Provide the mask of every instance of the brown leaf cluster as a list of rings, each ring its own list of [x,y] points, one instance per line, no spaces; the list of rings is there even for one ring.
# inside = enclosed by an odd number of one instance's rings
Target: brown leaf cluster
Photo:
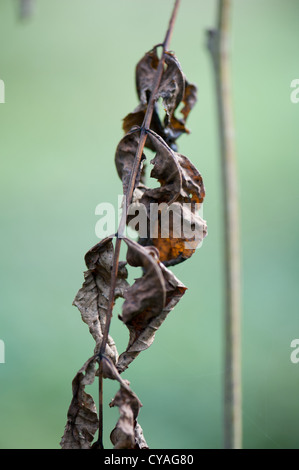
[[[127,348],[119,355],[113,340],[109,335],[104,355],[99,355],[106,323],[106,313],[108,308],[114,253],[113,236],[106,238],[89,250],[85,257],[87,270],[84,274],[84,283],[72,303],[80,310],[83,321],[87,324],[95,342],[94,354],[77,373],[73,381],[73,397],[69,408],[65,432],[61,442],[62,448],[90,448],[97,426],[98,420],[93,398],[85,392],[85,386],[92,383],[96,375],[96,362],[101,363],[103,378],[118,381],[121,386],[110,405],[119,407],[119,419],[110,436],[115,449],[148,449],[141,427],[137,421],[141,403],[126,381],[120,375],[140,353],[150,347],[158,330],[170,312],[179,301],[187,289],[168,268],[190,258],[207,233],[206,223],[198,213],[205,196],[204,184],[199,172],[187,157],[177,152],[176,140],[183,133],[190,133],[186,126],[186,121],[196,101],[196,87],[188,82],[175,55],[167,51],[163,75],[155,99],[155,105],[145,146],[156,154],[150,162],[153,166],[150,174],[159,184],[154,188],[146,186],[144,166],[146,155],[142,153],[141,164],[137,174],[130,211],[127,215],[127,224],[133,226],[139,233],[138,243],[126,237],[122,238],[127,247],[126,262],[119,262],[114,299],[123,298],[122,313],[118,316],[130,332]],[[136,109],[125,117],[123,124],[125,135],[118,144],[115,156],[116,169],[122,182],[124,196],[128,192],[143,121],[148,106],[159,61],[158,46],[154,46],[138,63],[136,69],[136,88],[140,103]],[[126,266],[142,268],[142,275],[130,286],[127,280],[128,274]],[[158,101],[162,99],[165,115],[161,120],[158,107]],[[166,228],[163,223],[166,212],[171,211]],[[154,204],[158,209],[154,215],[151,209]],[[136,211],[141,213],[136,224]]]

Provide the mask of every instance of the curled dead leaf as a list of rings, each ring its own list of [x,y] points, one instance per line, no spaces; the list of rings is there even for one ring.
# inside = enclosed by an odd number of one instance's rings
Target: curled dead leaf
[[[206,223],[198,213],[205,196],[204,184],[200,173],[186,156],[175,152],[166,144],[160,136],[150,130],[148,135],[157,153],[151,162],[154,166],[151,172],[151,176],[159,181],[161,187],[149,188],[140,184],[134,193],[134,207],[145,207],[147,220],[145,234],[134,226],[134,218],[128,218],[128,223],[140,233],[140,243],[144,246],[155,246],[159,252],[159,259],[167,266],[175,265],[191,257],[206,235],[207,231]]]
[[[132,129],[122,138],[117,147],[115,157],[115,162],[118,174],[123,184],[123,193],[126,194],[128,187],[131,175],[135,157],[139,141],[139,127],[134,127],[136,128]],[[142,172],[142,164],[139,169],[135,183],[135,188],[139,184]],[[142,154],[142,163],[145,159],[145,155]]]
[[[81,312],[82,320],[87,324],[92,335],[96,343],[95,350],[95,354],[99,351],[102,339],[106,321],[106,312],[108,305],[108,301],[110,288],[111,272],[114,254],[113,237],[107,237],[88,251],[84,258],[88,269],[84,274],[85,279],[82,287],[78,292],[73,303]],[[123,297],[124,293],[128,286],[127,279],[127,271],[125,267],[125,263],[120,263],[118,273],[115,294],[115,299],[119,297]],[[114,340],[109,336],[105,353],[115,362],[117,362],[118,355]]]
[[[165,52],[165,68],[157,94],[155,97],[155,107],[150,125],[150,129],[160,135],[167,144],[176,151],[176,139],[183,133],[189,133],[189,131],[185,126],[189,114],[197,100],[197,89],[195,85],[188,83],[182,71],[180,64],[174,54],[170,52]],[[148,102],[150,97],[159,60],[157,50],[159,46],[155,46],[152,50],[146,53],[136,66],[136,84],[137,92],[140,102],[133,112],[129,113],[124,119],[123,128],[126,133],[134,126],[141,126],[146,112]],[[160,97],[163,101],[163,105],[166,114],[163,123],[160,119],[157,104]],[[181,118],[174,116],[181,102],[185,106],[180,110]],[[148,138],[145,145],[152,150],[152,144]]]
[[[159,261],[157,250],[153,247],[143,247],[131,240],[125,239],[125,241],[129,247],[127,259],[128,263],[133,266],[141,266],[144,271],[143,276],[135,282],[135,284],[126,291],[125,296],[126,300],[123,305],[123,314],[121,318],[128,327],[130,334],[130,338],[126,351],[120,355],[119,359],[116,365],[119,372],[123,372],[138,355],[152,344],[156,332],[164,321],[168,314],[178,302],[186,291],[186,287]],[[143,303],[138,301],[134,303],[134,298],[138,298],[139,294],[135,296],[137,290],[142,293],[141,296],[147,295],[147,300]]]
[[[174,54],[167,52],[165,55],[165,67],[156,97],[156,102],[161,96],[168,118],[169,119],[180,102],[183,98],[185,89],[185,79],[179,63]],[[155,46],[151,51],[147,52],[144,56],[138,63],[136,67],[136,86],[138,95],[141,103],[145,105],[148,101],[151,93],[153,89],[154,79],[159,60],[157,53],[158,46]]]
[[[111,402],[110,407],[118,406],[119,410],[120,416],[118,421],[110,436],[111,441],[113,444],[115,449],[125,449],[148,448],[144,438],[142,428],[137,422],[139,411],[142,405],[135,393],[131,390],[129,381],[122,378],[115,366],[109,358],[103,355],[102,360],[102,364],[104,377],[114,380],[117,380],[120,384],[120,388]]]
[[[148,323],[150,319],[156,316],[163,308],[165,304],[165,290],[163,277],[158,264],[158,252],[153,248],[148,247],[144,248],[130,239],[123,238],[128,247],[127,258],[128,263],[132,266],[141,266],[144,272],[143,276],[135,281],[135,283],[125,291],[124,295],[125,301],[122,308],[122,319],[125,324],[130,325],[134,325],[137,330],[142,328]],[[151,294],[149,297],[149,291]]]
[[[98,419],[95,404],[91,395],[87,394],[85,391],[85,386],[93,383],[95,376],[95,365],[96,361],[95,357],[89,358],[73,379],[72,386],[73,397],[67,414],[67,421],[64,433],[60,443],[62,449],[90,449],[93,438],[98,426]]]

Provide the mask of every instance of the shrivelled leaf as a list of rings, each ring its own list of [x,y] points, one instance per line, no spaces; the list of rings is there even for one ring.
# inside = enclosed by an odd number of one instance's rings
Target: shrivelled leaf
[[[112,237],[107,237],[88,251],[85,256],[85,260],[88,270],[84,274],[85,281],[82,287],[78,292],[73,303],[80,310],[83,321],[87,324],[92,335],[96,343],[95,350],[96,354],[100,347],[106,320],[106,314],[110,288],[111,272],[113,261],[114,250],[112,241]],[[124,265],[126,263],[120,263],[117,280],[115,294],[115,298],[119,297],[123,297],[124,292],[128,286],[127,279],[127,271]],[[118,355],[114,340],[109,336],[106,348],[106,355],[110,357],[116,363]]]
[[[110,407],[116,406],[119,407],[120,417],[115,427],[111,433],[110,437],[115,449],[123,449],[146,448],[147,444],[143,436],[143,432],[141,426],[137,423],[137,419],[140,408],[142,405],[135,393],[130,389],[130,383],[126,380],[122,379],[117,369],[110,359],[103,355],[102,361],[104,377],[116,380],[120,383],[120,389],[116,394],[114,398],[110,403]]]
[[[175,153],[180,169],[182,180],[182,188],[181,195],[184,199],[184,202],[188,202],[195,203],[199,204],[203,202],[205,195],[205,191],[203,181],[200,173],[187,157],[179,153]]]
[[[136,414],[136,398],[125,388],[121,384],[120,390],[119,390],[110,404],[111,407],[115,406],[119,406],[120,417],[115,427],[111,433],[110,436],[111,441],[115,449],[134,449],[136,444],[135,443],[135,424],[137,415]]]
[[[123,119],[123,129],[127,134],[136,127],[142,126],[145,115],[147,108],[147,104],[140,103],[137,107]],[[167,141],[167,137],[164,131],[164,127],[160,120],[157,110],[156,105],[153,112],[152,120],[151,118],[150,128]],[[153,151],[154,149],[151,142],[147,137],[145,146]]]
[[[181,170],[175,152],[165,143],[161,137],[154,133],[150,133],[149,136],[156,154],[154,158],[151,162],[154,166],[150,176],[158,180],[161,185],[161,188],[149,189],[144,193],[144,197],[152,199],[152,202],[166,202],[170,203],[176,200],[180,194],[182,189],[182,179]]]
[[[85,392],[85,386],[93,383],[95,376],[95,365],[96,359],[93,357],[88,360],[78,372],[72,382],[72,387],[73,397],[68,411],[66,427],[60,444],[63,449],[89,449],[98,425],[98,421],[96,409],[93,399],[90,395]]]
[[[155,149],[156,155],[152,162],[154,166],[150,176],[155,178],[161,183],[161,188],[156,188],[153,190],[148,190],[145,194],[162,202],[168,201],[173,201],[179,198],[184,199],[184,202],[195,202],[199,203],[203,202],[205,194],[203,182],[201,175],[187,157],[173,151],[163,140],[159,135],[151,131],[149,135]],[[166,195],[171,192],[173,196],[171,199]]]
[[[144,271],[143,276],[135,281],[133,285],[125,291],[124,295],[125,301],[122,310],[122,319],[125,324],[134,326],[137,332],[141,329],[154,317],[162,310],[165,304],[166,295],[163,276],[158,264],[158,258],[159,254],[156,249],[151,247],[143,248],[135,242],[125,238],[124,240],[128,246],[127,259],[128,263],[132,266],[141,266]]]
[[[149,449],[149,448],[143,434],[143,431],[141,427],[138,422],[136,422],[135,429],[135,449]]]
[[[162,137],[165,142],[172,148],[177,151],[175,140],[183,133],[189,133],[189,131],[185,126],[187,118],[197,99],[197,89],[194,85],[187,82],[177,59],[173,53],[165,52],[165,68],[157,94],[155,98],[157,103],[159,98],[162,98],[164,107],[166,114],[164,121],[161,122],[156,104],[150,125],[150,128]],[[159,60],[157,53],[157,45],[152,50],[146,53],[136,66],[136,87],[140,102],[136,109],[124,118],[123,128],[126,133],[134,126],[141,126],[145,115],[149,98],[150,97]],[[176,117],[175,112],[182,101],[184,105],[180,112],[181,117]],[[152,149],[151,141],[147,138],[146,146]]]
[[[190,258],[207,233],[206,223],[200,216],[198,212],[205,195],[203,181],[201,175],[187,157],[175,152],[165,143],[161,137],[150,130],[149,137],[156,151],[156,155],[152,162],[154,166],[150,175],[159,181],[160,187],[152,189],[142,185],[135,189],[134,202],[144,206],[147,212],[147,237],[141,236],[140,243],[145,246],[155,246],[159,251],[160,260],[167,266],[174,265]]]
[[[135,157],[138,145],[139,139],[139,127],[132,131],[132,130],[121,139],[116,150],[115,158],[115,162],[118,174],[123,184],[123,193],[126,194],[128,187]],[[135,187],[138,186],[140,180],[142,167],[141,165],[138,172],[135,184]],[[142,153],[142,162],[145,158],[145,155]]]
[[[189,134],[190,132],[185,126],[189,114],[195,104],[197,100],[197,89],[195,85],[191,84],[186,81],[185,84],[185,92],[182,101],[184,103],[184,107],[180,111],[183,117],[179,118],[174,115],[171,116],[170,123],[167,128],[168,140],[176,141],[177,138],[183,133]]]
[[[187,119],[190,112],[196,103],[197,101],[197,88],[194,84],[188,83],[186,80],[185,85],[185,91],[184,96],[182,100],[184,104],[183,110],[179,111],[183,114],[184,118],[183,120],[185,124]]]
[[[130,332],[130,337],[128,346],[125,352],[120,355],[117,365],[118,372],[123,372],[138,355],[152,344],[156,332],[170,312],[181,298],[185,292],[186,288],[163,264],[159,262],[157,249],[150,247],[142,247],[135,242],[125,239],[126,242],[129,247],[127,259],[128,263],[134,266],[142,266],[144,270],[144,274],[142,278],[138,279],[138,285],[132,285],[127,301],[128,290],[125,296],[126,300],[123,306],[123,314],[122,319],[126,324]],[[138,302],[134,303],[134,292],[137,287],[147,293],[148,299],[143,306]],[[158,287],[154,287],[155,283]]]
[[[130,385],[128,381],[122,378],[118,370],[115,365],[108,356],[104,355],[103,354],[102,359],[103,376],[111,380],[115,380],[119,382],[122,388],[127,391],[128,394],[130,394],[132,401],[132,408],[134,413],[134,417],[137,418],[140,409],[142,405],[136,394],[131,390]]]
[[[198,246],[206,235],[207,231],[206,222],[201,218],[199,214],[193,212],[191,204],[187,204],[178,202],[171,204],[170,209],[162,210],[158,217],[155,228],[157,236],[149,240],[142,239],[140,243],[152,244],[159,250],[160,256],[160,260],[167,266],[173,266],[182,262],[190,258],[195,252]],[[169,217],[169,224],[167,228],[168,232],[166,237],[163,231],[163,222],[160,221]]]
[[[161,79],[156,99],[160,97],[163,99],[163,103],[169,119],[180,102],[183,98],[185,89],[185,83],[184,76],[177,58],[171,53],[167,52],[165,55],[165,62],[166,66]],[[139,62],[136,67],[136,86],[138,95],[141,103],[145,105],[148,101],[150,95],[152,91],[155,76],[159,60],[157,53],[157,45],[152,50],[145,54],[143,58]]]

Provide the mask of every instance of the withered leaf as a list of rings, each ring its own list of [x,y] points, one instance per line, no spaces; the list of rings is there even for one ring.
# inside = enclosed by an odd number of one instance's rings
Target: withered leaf
[[[175,265],[191,257],[207,233],[206,223],[200,216],[198,212],[204,199],[205,193],[202,177],[198,171],[188,158],[174,151],[165,143],[161,137],[150,130],[149,136],[156,151],[156,155],[152,162],[154,166],[150,175],[159,181],[160,187],[154,189],[139,185],[134,194],[134,202],[146,207],[148,223],[147,230],[147,237],[141,236],[140,243],[144,246],[155,246],[159,252],[160,259],[166,266]]]
[[[110,404],[110,406],[118,406],[119,408],[120,417],[117,423],[115,428],[111,431],[110,437],[111,441],[114,446],[114,449],[135,449],[135,434],[134,415],[131,404],[132,398],[129,392],[121,386],[120,390],[118,391],[113,400]]]
[[[93,438],[98,426],[98,419],[95,404],[92,397],[85,392],[85,386],[93,383],[95,376],[95,365],[96,359],[93,357],[86,362],[73,379],[72,386],[73,397],[67,414],[67,422],[65,428],[64,434],[61,440],[60,444],[63,449],[90,449]]]
[[[165,62],[166,66],[162,76],[157,95],[156,100],[161,96],[167,115],[169,119],[178,105],[181,101],[184,95],[185,87],[185,83],[184,76],[177,58],[168,51],[165,55]],[[152,50],[145,54],[143,58],[139,62],[136,67],[136,86],[138,95],[141,103],[145,105],[147,103],[153,87],[155,75],[159,60],[157,53],[158,46],[155,46]]]
[[[149,449],[149,448],[143,434],[143,431],[141,427],[138,422],[136,422],[135,429],[135,449]]]
[[[153,230],[157,232],[157,236],[149,240],[140,239],[140,243],[151,244],[159,250],[161,260],[165,266],[173,266],[182,262],[190,258],[195,252],[198,246],[206,235],[207,231],[206,222],[201,218],[199,214],[193,212],[191,204],[186,204],[177,202],[170,205],[170,208],[162,209],[154,226]],[[167,226],[168,234],[163,233],[163,224],[162,219],[170,218]]]
[[[88,326],[91,333],[96,343],[95,350],[95,354],[99,351],[105,326],[110,288],[111,272],[113,262],[114,250],[112,241],[113,237],[107,237],[88,251],[85,257],[85,262],[88,269],[84,274],[85,281],[82,287],[78,292],[74,300],[73,305],[77,306],[81,313],[82,319]],[[128,285],[126,280],[127,276],[127,271],[125,267],[125,263],[120,263],[117,280],[115,294],[115,298],[119,297],[123,297],[124,292]],[[117,362],[118,355],[114,340],[109,336],[105,353],[115,362]]]
[[[161,188],[146,191],[147,195],[162,202],[167,201],[174,201],[179,197],[183,198],[185,202],[191,202],[202,203],[204,199],[205,193],[202,177],[198,171],[188,158],[174,151],[165,143],[161,137],[151,130],[148,135],[152,142],[156,152],[156,155],[152,162],[154,166],[150,176],[155,178],[161,183]],[[167,193],[172,193],[172,199],[166,196]]]
[[[140,103],[137,107],[123,119],[123,130],[128,133],[137,127],[141,127],[144,119],[147,108],[147,104]],[[167,141],[167,137],[164,131],[164,127],[160,120],[157,110],[157,107],[155,106],[150,124],[150,128]],[[148,149],[154,150],[150,139],[147,137],[145,145]]]
[[[117,171],[119,176],[122,181],[123,185],[123,193],[126,194],[128,187],[132,171],[134,161],[138,145],[140,132],[138,132],[139,128],[131,129],[123,138],[122,138],[117,147],[115,157],[115,162]],[[138,186],[141,177],[142,165],[141,165],[138,172],[135,183],[135,187]],[[145,155],[142,153],[142,162],[145,158]]]
[[[184,119],[184,123],[185,123],[187,119],[190,112],[196,103],[197,101],[197,88],[195,85],[185,81],[185,92],[182,101],[184,105],[183,109],[180,111],[182,115],[183,113]]]
[[[130,265],[137,266],[142,266],[144,270],[144,274],[125,294],[126,301],[124,302],[122,319],[126,324],[130,333],[130,337],[128,346],[125,352],[121,354],[116,366],[119,372],[123,372],[136,357],[150,346],[154,340],[155,334],[169,313],[181,298],[185,292],[186,288],[163,264],[159,262],[158,251],[152,247],[143,247],[132,241],[125,239],[125,241],[129,247],[127,260]],[[137,290],[143,292],[147,292],[148,299],[142,303],[134,301],[134,295]]]
[[[185,92],[182,101],[184,105],[180,112],[184,116],[181,118],[176,117],[174,113],[170,118],[170,122],[167,128],[168,138],[171,141],[176,141],[179,136],[183,133],[189,134],[190,132],[185,126],[189,114],[195,104],[197,100],[197,89],[195,85],[191,84],[186,81],[185,84]]]
[[[136,329],[142,329],[148,323],[151,318],[155,316],[164,308],[166,296],[163,276],[158,264],[158,253],[155,248],[146,247],[146,249],[130,239],[123,238],[128,247],[127,258],[128,263],[132,266],[141,266],[144,271],[143,276],[135,281],[135,283],[125,291],[124,296],[125,300],[122,309],[122,319],[126,325],[134,325]],[[149,297],[149,291],[151,294]]]
[[[110,407],[117,406],[119,409],[120,417],[115,427],[111,433],[110,437],[115,449],[125,449],[148,448],[145,440],[143,436],[143,432],[141,426],[137,423],[137,419],[140,408],[142,405],[135,393],[131,390],[129,382],[121,377],[115,366],[110,359],[103,355],[102,362],[104,376],[113,380],[117,380],[120,384],[120,389],[116,394],[114,398],[110,403]]]
[[[174,202],[180,194],[182,187],[182,177],[178,161],[177,160],[175,152],[166,144],[160,136],[152,131],[149,135],[149,137],[156,152],[154,159],[150,162],[154,165],[150,176],[158,180],[162,187],[153,189],[154,190],[149,189],[144,193],[144,197],[148,197],[160,202]]]
[[[129,387],[129,382],[124,380],[114,398],[110,404],[110,407],[118,406],[120,415],[118,422],[110,435],[111,442],[114,446],[114,449],[132,449],[136,448],[136,444],[135,435],[137,423],[137,417],[139,412],[140,404],[139,400]],[[136,432],[140,433],[139,427]],[[123,384],[126,383],[126,388]]]
[[[197,99],[197,90],[196,86],[187,82],[180,65],[177,59],[173,53],[165,52],[165,67],[157,94],[155,98],[156,102],[155,107],[150,125],[150,129],[159,134],[168,145],[175,150],[177,150],[176,143],[177,138],[183,133],[189,133],[189,131],[185,126],[187,118]],[[150,97],[159,60],[157,53],[157,45],[152,50],[146,53],[136,66],[136,86],[138,95],[140,102],[136,109],[126,116],[123,123],[123,128],[126,133],[134,126],[141,126],[145,115],[149,98]],[[163,123],[160,119],[157,106],[158,98],[162,98],[164,107],[166,114]],[[175,112],[182,101],[184,105],[180,112],[181,118],[175,117]],[[145,146],[153,150],[151,142],[148,138]]]

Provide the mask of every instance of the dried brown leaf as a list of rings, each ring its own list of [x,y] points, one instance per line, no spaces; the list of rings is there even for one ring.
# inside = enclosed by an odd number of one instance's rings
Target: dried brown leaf
[[[88,251],[84,258],[88,269],[84,274],[85,281],[82,287],[78,292],[74,300],[73,305],[77,306],[81,313],[82,319],[88,326],[91,333],[96,343],[95,350],[95,354],[99,351],[102,339],[106,321],[106,314],[110,289],[111,271],[113,263],[114,250],[112,241],[112,237],[107,237]],[[124,265],[126,263],[120,263],[117,280],[115,294],[115,299],[119,297],[123,297],[124,293],[128,286],[127,279],[127,271]],[[114,340],[109,336],[105,353],[115,362],[117,362],[118,355]]]
[[[168,146],[158,134],[150,132],[149,137],[156,152],[154,159],[150,162],[154,165],[150,176],[158,180],[161,186],[160,188],[148,189],[144,194],[144,198],[148,198],[152,200],[151,202],[166,202],[170,203],[176,200],[180,194],[182,189],[182,178],[179,164],[177,160],[175,152]]]
[[[162,202],[172,202],[180,197],[180,201],[202,203],[204,199],[205,193],[202,177],[198,171],[188,158],[172,150],[163,140],[159,135],[150,130],[149,137],[152,142],[156,152],[155,158],[150,162],[155,164],[150,176],[160,181],[161,187],[146,191],[145,195]],[[173,198],[167,197],[167,193],[171,193]]]
[[[198,212],[205,195],[204,185],[201,175],[187,157],[175,152],[165,143],[161,137],[150,130],[149,137],[156,151],[156,155],[152,162],[154,166],[150,175],[159,181],[161,187],[150,189],[143,185],[139,185],[134,194],[134,203],[145,206],[147,214],[147,237],[141,236],[140,243],[145,246],[155,246],[159,252],[159,258],[166,266],[175,265],[191,257],[207,233],[206,223],[200,216]],[[158,205],[156,217],[152,214],[153,204]],[[169,230],[166,234],[163,225],[167,221]],[[129,224],[133,221],[128,219]]]
[[[123,320],[126,324],[130,333],[130,337],[128,346],[125,352],[120,355],[116,368],[122,373],[136,357],[150,346],[154,340],[155,334],[169,313],[181,298],[185,292],[186,288],[158,259],[158,252],[152,247],[142,247],[135,242],[125,239],[126,242],[129,247],[127,260],[130,265],[137,266],[142,266],[145,272],[142,278],[138,279],[138,289],[147,293],[148,298],[142,306],[139,301],[134,302],[134,294],[137,285],[130,287],[131,291],[128,297],[128,303],[123,305]],[[128,290],[124,296],[127,300]]]
[[[179,136],[183,133],[189,134],[191,132],[185,127],[188,116],[190,112],[194,106],[197,100],[197,88],[195,85],[191,84],[186,81],[185,84],[185,92],[182,101],[184,105],[180,112],[184,116],[181,118],[176,117],[174,113],[171,117],[169,125],[167,127],[168,140],[175,142]]]
[[[136,422],[135,427],[135,449],[149,449],[149,448],[143,434],[143,431],[141,427],[138,422]]]
[[[122,319],[125,324],[134,326],[136,331],[142,330],[146,324],[162,310],[165,304],[166,295],[165,291],[164,280],[158,262],[158,253],[155,248],[148,247],[144,248],[135,242],[125,238],[124,239],[128,247],[127,258],[128,263],[132,266],[141,266],[144,271],[143,276],[135,281],[135,283],[125,291],[124,295],[125,301],[122,308]],[[151,294],[149,297],[149,291]]]
[[[141,127],[144,119],[147,108],[147,104],[140,103],[136,108],[123,119],[123,130],[127,133],[133,130],[134,127]],[[150,124],[150,128],[163,138],[165,140],[167,140],[167,136],[166,136],[164,131],[164,127],[160,120],[157,110],[155,106]],[[150,139],[148,137],[146,140],[145,147],[150,148],[148,149],[154,150]]]
[[[185,81],[185,92],[182,101],[184,105],[183,109],[180,111],[182,115],[183,113],[184,119],[184,123],[185,123],[187,119],[190,112],[196,103],[197,101],[197,88],[195,85]]]
[[[73,397],[68,411],[66,427],[60,444],[63,449],[90,449],[93,438],[98,426],[98,419],[95,404],[92,397],[85,392],[85,386],[93,383],[95,376],[95,365],[96,359],[93,357],[88,360],[78,372],[72,382],[72,387]]]
[[[102,361],[103,373],[105,377],[113,380],[117,380],[120,384],[120,389],[116,394],[114,398],[110,403],[110,407],[117,406],[119,409],[120,417],[115,427],[111,433],[110,437],[115,449],[124,449],[147,448],[146,442],[143,436],[143,432],[141,427],[137,422],[139,411],[142,405],[135,393],[131,390],[129,382],[121,377],[115,366],[110,359],[103,355]]]
[[[177,59],[173,53],[165,52],[165,68],[158,91],[155,97],[156,102],[155,107],[150,125],[150,129],[160,135],[167,144],[176,151],[176,139],[183,133],[189,133],[189,131],[185,126],[187,118],[190,112],[197,100],[197,89],[194,85],[187,82],[180,65]],[[157,45],[152,50],[146,53],[136,66],[136,86],[140,104],[129,114],[124,119],[123,128],[126,133],[134,126],[141,126],[146,112],[148,100],[151,94],[155,75],[159,60],[157,53]],[[161,122],[158,111],[157,102],[159,98],[162,98],[164,107],[166,114],[164,121]],[[175,116],[175,113],[181,103],[185,104],[180,111],[181,118]],[[145,146],[153,150],[151,141],[147,138]]]
[[[113,443],[115,449],[135,449],[135,425],[137,416],[139,411],[138,400],[135,395],[122,385],[110,404],[111,407],[115,406],[119,407],[120,418],[110,435],[111,442]]]
[[[182,262],[188,259],[193,255],[207,233],[207,229],[206,222],[201,218],[199,214],[193,212],[191,205],[187,205],[176,202],[170,206],[170,211],[168,208],[162,209],[154,226],[157,236],[147,240],[141,240],[142,243],[151,244],[158,249],[160,261],[166,266],[173,266]],[[167,237],[163,232],[163,224],[160,219],[169,217],[169,229]]]
[[[126,194],[128,188],[133,166],[139,140],[139,135],[138,128],[132,130],[122,138],[117,147],[115,157],[115,162],[118,174],[123,184],[123,193]],[[135,183],[135,187],[139,185],[142,169],[142,165],[141,163],[136,179]],[[142,153],[142,162],[145,158],[145,155]]]
[[[161,80],[156,98],[157,101],[160,96],[162,98],[168,118],[169,119],[180,102],[183,98],[185,89],[185,83],[184,76],[177,58],[172,53],[168,52],[165,55],[165,68]],[[155,75],[159,60],[157,53],[158,46],[155,46],[152,50],[146,53],[136,66],[136,85],[137,91],[140,101],[143,105],[146,105],[153,88],[154,80]]]

